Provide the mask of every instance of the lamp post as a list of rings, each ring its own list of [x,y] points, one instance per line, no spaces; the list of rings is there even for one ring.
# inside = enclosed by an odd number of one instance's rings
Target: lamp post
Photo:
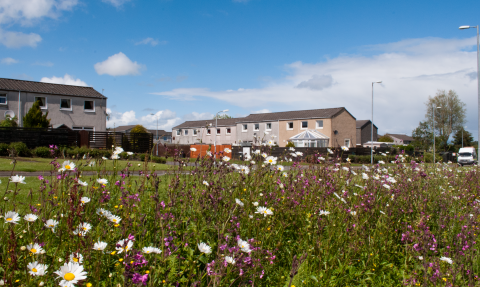
[[[154,115],[156,114],[151,113],[151,115],[155,116],[157,120],[156,136],[157,143],[156,144],[156,156],[158,156],[158,140],[159,142],[158,135],[158,116]]]
[[[478,128],[478,132],[477,139],[479,139],[480,137],[480,42],[479,31],[479,27],[478,25],[476,26],[460,26],[459,29],[462,30],[466,29],[475,28],[477,29],[477,83],[478,103],[478,124],[479,122]],[[480,144],[478,144],[478,149],[477,156],[480,152]],[[480,143],[480,140],[477,141]]]
[[[433,159],[434,169],[435,167],[435,147],[436,149],[435,144],[435,110],[437,109],[439,109],[442,107],[436,107],[436,109],[435,109],[433,105],[432,104],[433,118],[433,122],[432,120],[433,124]]]
[[[374,89],[373,88],[375,83],[382,83],[382,81],[375,81],[377,82],[372,82],[372,105],[371,126],[371,163],[373,166],[373,98],[374,92],[373,94]]]
[[[215,125],[215,134],[214,141],[215,155],[215,159],[216,157],[216,141],[217,131],[217,127],[218,117],[219,113],[225,113],[229,111],[230,110],[226,109],[221,111],[220,111],[216,113],[215,120],[216,120]]]

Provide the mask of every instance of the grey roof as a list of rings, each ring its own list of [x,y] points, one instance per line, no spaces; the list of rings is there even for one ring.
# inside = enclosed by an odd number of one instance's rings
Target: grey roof
[[[368,120],[356,120],[356,128],[362,128],[366,125],[372,121]],[[374,123],[374,127],[378,129],[378,128]]]
[[[161,136],[171,136],[172,134],[172,132],[168,132],[164,130],[158,130],[158,135]],[[153,129],[149,129],[147,130],[150,134],[151,133],[155,135],[157,132],[157,130]]]
[[[137,125],[128,125],[124,126],[118,126],[113,129],[110,130],[115,130],[117,132],[122,132],[133,128]]]
[[[212,127],[216,126],[215,125],[215,119],[210,119],[206,120],[192,121],[187,121],[177,126],[173,127],[174,129],[189,128],[204,127],[207,125],[212,124]],[[237,122],[238,122],[245,118],[231,118],[229,119],[218,119],[217,126],[221,127],[230,126],[235,126]]]
[[[343,106],[338,108],[316,109],[312,110],[308,110],[290,111],[270,113],[256,114],[251,114],[237,122],[261,122],[268,121],[291,120],[297,119],[326,118],[331,118],[339,114],[344,111],[348,112]],[[353,119],[354,118],[352,114]]]
[[[390,134],[388,133],[384,135],[388,136],[387,135],[391,137],[396,137],[394,138],[400,139],[404,141],[406,140],[409,141],[413,141],[414,139],[412,137],[405,134]]]
[[[289,140],[325,140],[329,139],[329,137],[315,130],[306,130],[296,135],[291,137]]]
[[[107,98],[101,94],[91,87],[76,86],[47,83],[30,81],[12,79],[0,78],[0,90],[16,91],[37,93],[46,94],[57,95],[80,96],[84,97]]]

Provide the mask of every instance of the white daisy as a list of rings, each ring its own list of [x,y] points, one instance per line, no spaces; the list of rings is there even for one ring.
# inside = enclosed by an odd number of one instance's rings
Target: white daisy
[[[108,244],[105,242],[97,241],[99,242],[94,243],[94,245],[92,249],[99,251],[103,251],[107,246]]]
[[[277,170],[281,172],[284,171],[284,167],[281,165],[277,165]]]
[[[111,222],[115,224],[120,224],[118,223],[122,220],[121,217],[113,215],[114,214],[109,214],[111,215],[107,216],[107,219],[111,221]]]
[[[83,280],[87,278],[87,272],[85,272],[83,266],[77,263],[68,262],[70,263],[65,263],[62,267],[61,265],[60,270],[53,272],[58,275],[61,280],[59,283],[60,286],[65,287],[73,287],[80,281],[78,280]]]
[[[267,164],[275,165],[277,161],[277,158],[272,156],[268,156],[265,161],[264,163]]]
[[[446,262],[450,264],[453,264],[453,260],[451,258],[445,257],[441,257],[440,260]]]
[[[273,213],[269,208],[263,207],[257,207],[257,211],[255,213],[263,214],[265,218],[268,215],[273,215]]]
[[[108,180],[107,179],[99,178],[101,179],[97,179],[97,182],[102,185],[107,185],[108,184]]]
[[[115,154],[112,154],[111,158],[112,160],[116,160],[120,159],[120,156],[119,155],[114,153]]]
[[[330,212],[322,210],[320,210],[319,213],[320,217],[322,215],[329,215],[330,213]]]
[[[82,197],[80,201],[81,201],[82,205],[83,204],[90,202],[90,198],[86,197]]]
[[[113,153],[118,155],[119,154],[125,151],[124,150],[124,149],[120,147],[116,147]]]
[[[253,152],[253,153],[258,155],[259,153],[260,155],[260,150],[256,150],[254,151]]]
[[[86,223],[81,223],[73,232],[74,235],[84,236],[92,229],[91,224],[84,222]]]
[[[300,151],[294,153],[298,156],[303,156],[303,152],[298,152]]]
[[[66,169],[62,167],[63,168],[61,168],[57,171],[59,172],[62,173],[60,172],[65,172],[66,170]]]
[[[75,252],[71,254],[69,258],[70,262],[75,263],[82,263],[83,261],[83,256],[79,253],[77,252]]]
[[[253,202],[253,205],[257,207],[259,204],[258,202]]]
[[[98,208],[96,212],[99,215],[107,217],[107,218],[113,214],[111,212],[107,210],[102,208]]]
[[[53,229],[58,225],[58,221],[51,219],[50,219],[46,221],[45,226],[46,228]]]
[[[133,152],[127,152],[127,155],[130,156],[134,154]]]
[[[192,147],[191,149],[190,147],[190,151],[195,152],[197,151],[197,149]]]
[[[244,204],[240,199],[236,198],[236,200],[235,198],[236,204],[240,205],[242,208],[244,205]]]
[[[319,157],[318,160],[323,161],[325,161],[325,158],[323,157]]]
[[[240,249],[244,252],[249,253],[253,250],[250,249],[250,243],[249,245],[248,241],[243,240],[239,238],[237,241],[237,244]]]
[[[133,245],[133,241],[127,239],[123,239],[119,241],[118,240],[116,249],[118,252],[118,254],[122,253],[124,251],[129,251]],[[127,243],[125,242],[128,241]]]
[[[329,154],[333,154],[334,153],[331,149],[327,148],[327,151]]]
[[[153,247],[143,247],[142,250],[143,253],[148,254],[152,254],[152,253],[156,254],[160,254],[162,252],[159,248]]]
[[[24,216],[24,220],[25,220],[29,222],[33,222],[37,220],[38,218],[39,217],[34,214],[28,214]]]
[[[343,151],[347,151],[350,149],[348,147],[344,146],[341,147]]]
[[[78,184],[84,186],[84,187],[88,186],[88,183],[80,180],[80,178],[77,182]]]
[[[236,261],[235,261],[233,257],[227,256],[225,256],[225,261],[230,264],[234,265]]]
[[[33,276],[42,276],[46,274],[47,272],[48,265],[42,264],[40,264],[36,261],[28,264],[27,265],[28,270],[29,268],[29,273]]]
[[[261,155],[262,157],[267,158],[268,155],[266,153],[262,153]]]
[[[207,181],[203,181],[203,184],[207,186],[209,186],[209,183]]]
[[[225,156],[221,159],[226,162],[230,161],[230,157],[226,156]]]
[[[370,179],[369,178],[369,177],[366,173],[362,173],[362,178],[366,180]]]
[[[108,160],[108,158],[107,158],[103,156],[102,155],[102,160]]]
[[[231,153],[231,149],[227,148],[225,148],[224,151],[224,153]]]
[[[212,251],[211,247],[209,246],[205,243],[201,242],[202,243],[198,244],[198,249],[199,247],[200,252],[207,254],[210,254]]]
[[[64,161],[62,165],[62,169],[63,168],[66,170],[70,170],[70,171],[74,170],[76,166],[74,162],[68,161]]]
[[[26,184],[25,179],[25,178],[26,177],[22,176],[15,175],[10,177],[10,181],[13,183],[19,183]]]
[[[17,224],[20,219],[20,217],[18,213],[13,211],[9,211],[5,213],[5,222],[10,223],[12,223]]]
[[[29,251],[33,254],[41,254],[43,250],[43,248],[37,243],[33,244],[30,244],[26,246]]]

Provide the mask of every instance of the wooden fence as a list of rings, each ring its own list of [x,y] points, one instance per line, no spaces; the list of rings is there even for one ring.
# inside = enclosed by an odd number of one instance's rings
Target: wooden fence
[[[126,151],[137,153],[143,153],[151,151],[153,147],[153,134],[147,133],[143,134],[135,133],[107,132],[93,132],[89,131],[88,134],[88,148],[110,149],[114,146],[118,146],[123,148]],[[82,137],[82,143],[84,142],[83,137],[84,133],[81,133]]]
[[[64,146],[77,146],[79,143],[79,136],[78,132],[65,129],[41,128],[4,127],[0,127],[0,143],[5,143],[9,144],[13,142],[22,142],[26,144],[28,148],[32,149],[39,146],[47,146],[51,145]]]

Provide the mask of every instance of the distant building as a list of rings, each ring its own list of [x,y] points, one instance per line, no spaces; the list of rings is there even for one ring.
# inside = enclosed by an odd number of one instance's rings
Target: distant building
[[[48,110],[48,116],[51,126],[55,127],[63,125],[73,130],[102,131],[106,131],[106,112],[107,98],[91,87],[73,86],[30,81],[0,78],[0,120],[4,120],[6,115],[12,117],[17,116],[19,127],[23,127],[23,118],[35,102],[39,100],[41,109],[45,114]]]
[[[389,136],[390,137],[394,140],[394,144],[397,145],[407,145],[411,144],[414,140],[412,137],[404,134],[385,134],[385,136]]]
[[[176,144],[197,144],[201,143],[208,144],[213,144],[216,142],[217,145],[233,144],[237,144],[237,126],[236,122],[241,120],[244,118],[232,118],[228,119],[217,119],[219,120],[212,119],[196,121],[187,121],[177,126],[172,128],[172,142]]]
[[[360,145],[364,146],[363,145],[367,142],[371,141],[371,134],[372,122],[369,120],[357,120],[356,123],[356,132],[357,146]],[[377,141],[378,137],[378,130],[377,126],[373,123],[373,141]]]
[[[168,132],[164,130],[158,130],[158,139],[157,136],[157,130],[153,129],[148,129],[147,132],[152,134],[154,142],[158,141],[159,139],[159,143],[172,143],[172,132]],[[110,131],[120,132],[125,133],[130,133],[130,131],[137,125],[129,125],[125,126],[120,126],[113,128],[110,129]]]

